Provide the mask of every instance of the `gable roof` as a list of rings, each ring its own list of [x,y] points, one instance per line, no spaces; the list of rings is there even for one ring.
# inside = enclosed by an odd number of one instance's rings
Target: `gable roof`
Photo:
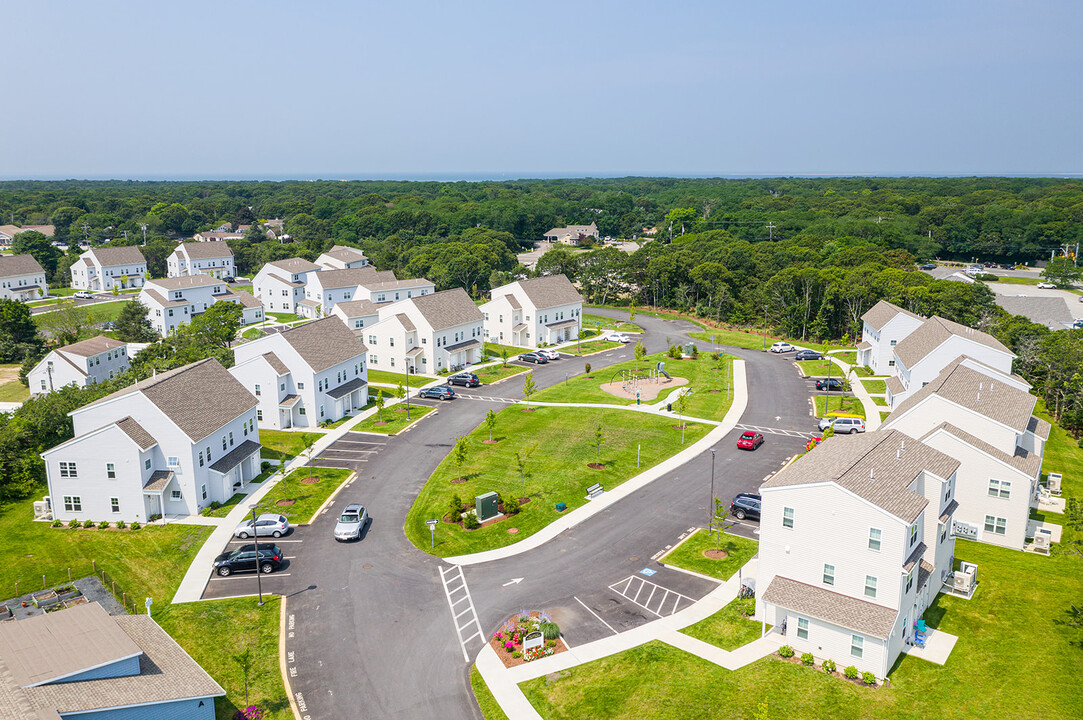
[[[145,450],[157,444],[157,442],[153,436],[135,420],[129,416],[115,422],[114,424],[136,443],[140,450]]]
[[[257,404],[255,397],[214,358],[210,358],[165,372],[108,395],[73,412],[73,414],[134,393],[140,393],[165,414],[191,441],[199,441],[241,415],[255,408]]]
[[[227,288],[225,292],[217,297],[225,301],[236,300],[243,308],[251,308],[262,307],[262,302],[245,290],[235,289],[231,290]]]
[[[936,395],[1021,432],[1027,428],[1036,403],[1036,397],[1007,382],[969,367],[964,363],[971,358],[962,355],[950,364],[932,381],[907,398],[889,415],[884,424],[886,428],[931,395]]]
[[[350,317],[372,315],[378,314],[378,310],[377,305],[368,300],[353,300],[349,301],[343,301],[335,304],[335,308],[340,309],[346,317]]]
[[[830,438],[776,474],[760,487],[765,488],[832,482],[908,523],[912,523],[929,502],[925,497],[910,490],[909,486],[921,472],[928,471],[941,478],[948,478],[960,466],[958,461],[895,430],[882,430],[851,436]]]
[[[912,368],[919,362],[951,337],[958,336],[981,344],[992,349],[1005,353],[1014,358],[1014,354],[1005,346],[988,334],[938,316],[934,315],[895,346],[895,354],[907,368]]]
[[[261,356],[272,368],[279,376],[289,374],[289,369],[274,352],[266,352]]]
[[[890,608],[780,576],[774,576],[760,599],[766,602],[852,630],[881,639],[889,638],[898,613]]]
[[[521,280],[517,283],[534,306],[539,309],[572,303],[582,303],[582,298],[565,275],[561,274]]]
[[[295,257],[266,263],[275,268],[279,268],[291,274],[316,270],[320,270],[321,266],[299,257]]]
[[[920,321],[925,320],[921,316],[906,310],[884,300],[880,300],[871,308],[862,315],[862,320],[872,328],[879,331],[886,324],[900,313]]]
[[[363,252],[359,249],[351,247],[338,245],[334,245],[332,248],[323,254],[346,263],[363,259],[367,259]]]
[[[435,287],[435,284],[424,278],[409,278],[411,279],[379,281],[371,282],[367,279],[358,285],[370,292],[385,290],[392,290],[401,288],[427,286]]]
[[[72,344],[57,349],[60,351],[83,357],[89,357],[110,350],[126,346],[126,343],[108,337],[103,335],[100,335]]]
[[[44,274],[44,270],[32,255],[28,254],[19,254],[21,255],[0,256],[0,277],[4,278],[32,274]]]
[[[233,253],[228,244],[223,242],[190,242],[181,244],[174,252],[179,253],[183,250],[191,259],[212,259],[226,257],[233,258]]]
[[[137,246],[119,246],[117,247],[99,247],[93,248],[82,254],[83,259],[89,256],[100,266],[116,266],[145,264],[145,259]]]
[[[1011,455],[983,440],[947,422],[943,422],[924,435],[921,439],[923,441],[939,432],[944,431],[991,457],[1031,477],[1036,477],[1042,463],[1042,457],[1017,446]]]
[[[338,317],[326,317],[285,330],[280,334],[311,368],[316,373],[352,359],[366,352],[366,348]]]
[[[184,300],[170,300],[166,298],[154,289],[144,286],[141,291],[140,295],[144,294],[159,305],[163,307],[183,306],[188,305],[188,302]]]
[[[223,280],[207,275],[195,275],[154,279],[147,283],[169,290],[176,290],[195,287],[204,287],[214,285],[218,285],[225,286],[226,284]]]
[[[1065,298],[1061,296],[1048,296],[1036,297],[1003,295],[997,294],[996,303],[1010,314],[1023,316],[1032,321],[1056,329],[1062,329],[1064,325],[1072,323],[1073,317],[1071,310]]]
[[[484,315],[462,287],[441,291],[404,300],[399,302],[413,303],[434,331],[472,322],[478,322],[483,321]]]
[[[34,231],[39,232],[48,237],[52,237],[55,233],[55,227],[52,225],[30,225],[18,226],[9,224],[7,225],[0,225],[0,234],[13,238],[20,233],[28,231]]]

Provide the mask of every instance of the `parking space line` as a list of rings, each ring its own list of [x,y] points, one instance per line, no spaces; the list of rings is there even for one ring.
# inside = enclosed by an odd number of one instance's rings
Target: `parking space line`
[[[595,612],[584,603],[577,597],[573,595],[573,599],[574,599],[585,609],[589,612],[612,632],[616,635],[616,634],[620,634]]]
[[[635,576],[631,576],[625,581],[619,581],[609,586],[609,589],[659,617],[663,616],[666,602],[670,593],[675,595],[673,608],[667,614],[671,615],[677,612],[682,600],[686,600],[691,604],[695,600],[677,592]],[[662,597],[657,610],[650,607],[652,598],[657,588],[664,590],[667,594]],[[645,602],[640,602],[638,599],[646,585],[652,586],[652,591]],[[641,584],[633,597],[630,593],[630,582],[633,579],[639,580]],[[623,590],[619,589],[623,585]]]
[[[214,574],[208,579],[212,581],[217,580],[225,581],[232,580],[253,580],[255,579],[254,575],[237,575],[221,576]],[[276,578],[283,577],[289,577],[291,573],[276,573],[272,576]],[[264,574],[264,580],[269,579],[268,574]]]

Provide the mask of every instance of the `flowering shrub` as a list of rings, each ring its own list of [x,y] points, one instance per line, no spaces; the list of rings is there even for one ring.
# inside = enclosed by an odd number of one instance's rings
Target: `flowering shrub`
[[[541,647],[539,648],[533,648],[530,650],[525,652],[523,656],[526,661],[529,661],[555,654],[555,647]]]
[[[264,713],[259,706],[250,706],[244,709],[238,709],[235,713],[233,717],[234,720],[262,720]]]
[[[498,631],[494,634],[493,639],[497,641],[500,641],[504,639],[504,635],[502,631]]]

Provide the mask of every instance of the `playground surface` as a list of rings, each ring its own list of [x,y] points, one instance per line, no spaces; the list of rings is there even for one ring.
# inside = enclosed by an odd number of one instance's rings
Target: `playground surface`
[[[670,378],[661,378],[641,379],[633,381],[606,383],[599,386],[602,390],[616,397],[624,399],[636,399],[638,390],[640,402],[649,402],[657,398],[660,393],[688,384],[688,379],[681,377],[674,377]]]

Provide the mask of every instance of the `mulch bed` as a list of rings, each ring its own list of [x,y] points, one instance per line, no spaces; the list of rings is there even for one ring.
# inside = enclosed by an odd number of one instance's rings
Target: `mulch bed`
[[[490,440],[486,439],[481,442],[484,444],[490,445],[494,445],[498,443],[500,441],[494,440]]]
[[[296,503],[296,499],[280,499],[275,504],[282,507],[291,506]]]
[[[724,391],[717,389],[716,389],[712,389],[707,391],[710,393],[720,393]]]
[[[728,552],[723,550],[708,549],[703,551],[703,556],[709,559],[715,560],[719,560],[724,559],[728,557]]]
[[[395,412],[403,413],[407,413],[407,409],[405,407],[395,408]]]
[[[389,423],[386,421],[377,421],[373,423],[376,426],[385,426]]]
[[[489,643],[498,656],[504,664],[506,668],[510,668],[519,666],[529,662],[521,657],[517,658],[512,657],[512,653],[504,650],[503,641],[497,641],[491,637]],[[553,655],[558,654],[569,650],[562,637],[557,639]],[[533,617],[538,617],[537,611],[533,611],[529,614]],[[516,648],[521,651],[521,645]]]
[[[588,463],[586,467],[597,470],[605,469],[606,465],[604,464],[592,463]]]
[[[876,685],[868,685],[861,679],[860,675],[856,678],[847,678],[842,671],[838,671],[830,673],[825,673],[821,665],[805,666],[800,659],[800,653],[797,653],[795,648],[795,653],[792,657],[786,658],[780,656],[776,653],[772,655],[774,659],[799,665],[810,669],[850,683],[863,688],[872,689],[883,689],[890,688],[890,679],[885,679]]]
[[[466,483],[468,479],[466,478],[457,478],[450,480],[451,484],[461,484]]]
[[[321,478],[317,476],[309,476],[299,481],[304,484],[315,484],[321,481]]]
[[[536,408],[530,407],[525,407],[520,410],[523,412],[534,412]]]

